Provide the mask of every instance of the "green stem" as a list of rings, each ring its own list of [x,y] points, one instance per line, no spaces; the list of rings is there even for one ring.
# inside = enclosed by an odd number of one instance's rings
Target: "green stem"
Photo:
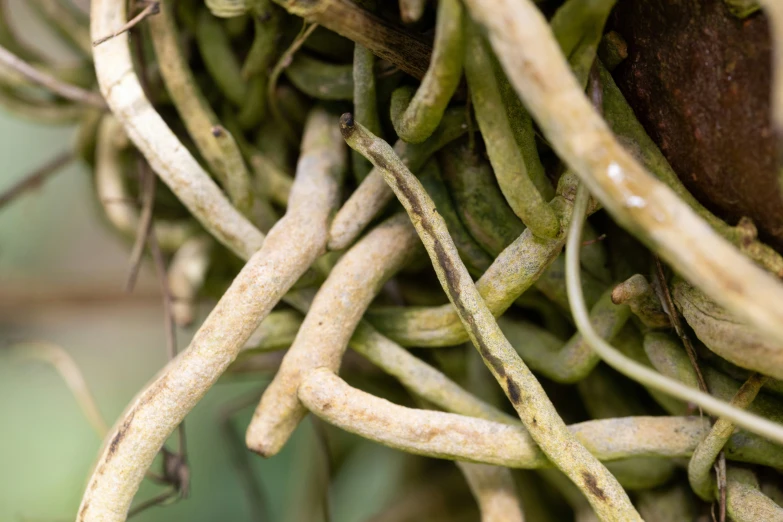
[[[177,110],[190,135],[215,176],[219,179],[235,206],[245,215],[249,215],[252,208],[253,194],[250,176],[243,160],[238,146],[232,135],[222,126],[198,85],[180,47],[177,28],[175,24],[172,0],[163,0],[160,6],[160,12],[149,19],[151,37],[162,77]],[[213,18],[208,12],[204,11],[206,17]]]
[[[528,173],[524,158],[514,137],[508,115],[505,111],[500,89],[493,69],[491,54],[486,43],[474,23],[470,22],[466,31],[465,71],[478,122],[490,160],[502,192],[515,214],[538,236],[552,238],[559,234],[560,224],[554,212],[547,205]]]
[[[548,332],[533,324],[502,318],[498,322],[506,336],[529,367],[547,377],[558,382],[574,383],[587,377],[601,358],[581,336],[576,334],[565,344]],[[591,324],[601,337],[610,340],[616,336],[625,324],[631,314],[627,306],[617,306],[612,303],[610,292],[607,292],[593,308],[590,314]]]
[[[716,421],[709,434],[697,447],[688,464],[688,478],[692,489],[699,497],[708,502],[713,500],[713,493],[715,486],[711,471],[716,459],[728,440],[735,430],[736,426],[729,420],[721,418]],[[744,409],[753,402],[768,377],[755,374],[745,382],[731,401],[732,406]]]
[[[236,106],[241,107],[246,99],[248,86],[241,72],[241,67],[232,49],[231,44],[219,20],[208,11],[202,9],[199,14],[195,36],[198,47],[206,69],[224,96]],[[169,3],[171,0],[163,0],[163,4]]]
[[[320,100],[352,100],[354,88],[353,81],[353,66],[332,64],[300,53],[295,56],[290,64],[285,70],[286,76],[292,84],[307,95]]]
[[[457,88],[461,77],[465,40],[463,32],[463,8],[459,0],[441,0],[439,4],[435,32],[435,40],[430,65],[415,94],[406,87],[395,90],[391,100],[391,118],[396,132],[401,139],[410,143],[420,143],[429,137],[439,125],[446,107]]]
[[[353,63],[353,93],[354,113],[357,119],[365,124],[374,134],[381,134],[381,129],[378,108],[375,68],[375,57],[367,48],[355,43]],[[351,151],[354,176],[359,184],[367,176],[372,168],[372,164],[355,151]]]

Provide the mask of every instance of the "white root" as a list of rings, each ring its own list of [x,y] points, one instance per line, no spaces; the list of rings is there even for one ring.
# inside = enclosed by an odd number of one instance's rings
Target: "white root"
[[[119,232],[128,237],[133,237],[137,234],[140,218],[139,211],[124,183],[120,154],[122,142],[127,141],[120,123],[110,115],[105,115],[98,130],[96,149],[95,184],[98,198],[108,220]],[[157,220],[154,224],[153,229],[161,248],[168,251],[178,249],[195,231],[186,221],[176,222]]]
[[[647,244],[686,278],[715,300],[756,327],[778,346],[783,346],[783,308],[778,305],[783,299],[783,287],[780,282],[757,266],[721,237],[665,185],[652,177],[620,144],[587,98],[572,73],[543,15],[531,0],[466,0],[471,14],[486,30],[490,41],[510,81],[558,154],[579,176],[615,219]]]
[[[516,486],[510,471],[506,468],[481,464],[459,462],[458,466],[463,473],[478,504],[481,515],[481,522],[524,522],[524,517],[516,490]]]
[[[388,278],[401,268],[419,242],[416,233],[407,216],[402,213],[394,216],[371,231],[340,259],[317,294],[291,348],[286,355],[279,371],[264,393],[247,430],[246,441],[250,449],[264,456],[274,455],[280,450],[306,413],[296,394],[304,376],[313,368],[324,367],[337,371],[348,343],[364,312]]]
[[[170,263],[167,276],[169,288],[173,298],[172,311],[175,323],[181,326],[188,326],[193,322],[196,296],[203,285],[210,262],[210,255],[213,245],[212,239],[205,236],[198,236],[188,240],[177,250]]]
[[[335,119],[322,110],[315,109],[308,119],[295,181],[286,214],[270,232],[262,247],[246,264],[195,335],[189,347],[167,365],[159,374],[132,402],[121,417],[106,442],[85,492],[77,518],[79,522],[125,521],[132,500],[144,475],[167,438],[231,363],[260,323],[283,296],[316,259],[325,252],[328,220],[338,202],[340,183],[344,174],[347,158]]]
[[[524,428],[457,414],[403,407],[354,388],[326,368],[321,368],[308,373],[299,389],[299,398],[311,412],[333,425],[384,445],[414,454],[446,459],[489,464],[511,468],[534,469],[553,466]],[[588,421],[568,426],[568,431],[599,460],[612,461],[641,456],[675,458],[689,457],[710,429],[710,421],[704,417],[629,417]],[[762,450],[752,456],[748,452],[759,439],[745,442],[742,435],[729,442],[730,456],[744,451],[748,461],[769,461]]]
[[[131,140],[146,158],[152,168],[190,211],[214,237],[242,258],[247,259],[260,248],[264,238],[263,234],[235,208],[231,204],[219,188],[169,128],[145,96],[133,67],[129,46],[128,33],[121,33],[94,48],[93,56],[100,89],[111,111],[120,122]],[[127,3],[123,0],[93,0],[91,7],[91,29],[93,41],[112,33],[127,22]]]

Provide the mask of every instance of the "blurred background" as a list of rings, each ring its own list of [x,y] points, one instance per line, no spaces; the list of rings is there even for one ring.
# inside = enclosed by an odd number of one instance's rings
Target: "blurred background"
[[[22,341],[47,340],[64,348],[80,367],[105,420],[111,425],[133,397],[167,361],[161,297],[150,259],[146,258],[134,293],[126,294],[123,290],[129,267],[130,244],[103,225],[89,170],[78,162],[55,174],[49,181],[0,209],[0,349]],[[202,521],[227,520],[253,520],[257,515],[251,509],[235,459],[237,449],[244,453],[264,491],[270,521],[319,520],[327,470],[325,455],[309,420],[301,425],[294,438],[277,457],[265,460],[243,451],[244,431],[253,408],[252,399],[260,394],[266,378],[253,376],[220,381],[186,420],[191,481],[191,498],[171,506],[150,508],[132,519],[140,521],[177,520]],[[45,362],[12,360],[0,357],[0,520],[55,521],[74,519],[90,471],[102,442],[89,424],[62,378]],[[333,472],[329,488],[332,520],[364,520],[387,504],[399,483],[405,460],[397,452],[338,433],[352,449]],[[0,110],[0,154],[5,162],[0,174],[0,192],[70,147],[75,128],[36,125]],[[5,7],[23,39],[65,63],[71,58],[63,45],[38,26],[23,0],[8,0]],[[226,410],[246,404],[232,420],[236,437],[232,440],[220,418]],[[146,480],[136,500],[141,502],[163,491]],[[177,332],[180,347],[186,347],[197,326]],[[203,303],[202,319],[212,304]]]

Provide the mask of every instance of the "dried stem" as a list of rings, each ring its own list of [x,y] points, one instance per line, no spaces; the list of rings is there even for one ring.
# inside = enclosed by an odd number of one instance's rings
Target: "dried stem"
[[[669,317],[672,326],[682,342],[697,378],[700,390],[705,393],[709,393],[708,389],[698,363],[698,358],[695,349],[683,327],[679,312],[674,304],[669,287],[668,281],[664,272],[663,265],[658,257],[654,255],[655,271],[655,280],[657,283],[657,289],[660,291],[662,304]]]
[[[109,34],[93,40],[92,46],[96,47],[107,41],[116,37],[130,30],[150,16],[158,14],[160,9],[160,2],[150,1],[146,7],[135,16],[120,27]],[[93,38],[95,33],[93,31]]]
[[[715,463],[715,469],[717,477],[716,486],[716,496],[718,500],[719,511],[718,522],[726,522],[727,504],[727,492],[728,488],[727,479],[727,467],[725,459],[719,457]],[[714,509],[714,504],[712,506]]]
[[[318,26],[318,24],[313,24],[309,26],[303,25],[299,35],[296,38],[280,57],[270,73],[267,88],[267,98],[272,115],[277,123],[286,133],[289,139],[295,142],[297,138],[295,133],[290,123],[284,117],[277,102],[276,91],[279,77],[282,73],[291,63],[293,57],[312,33]]]
[[[247,395],[238,397],[220,409],[219,421],[222,433],[231,451],[231,457],[244,493],[253,520],[269,520],[269,503],[268,496],[249,459],[252,455],[246,451],[242,435],[233,420],[234,415],[258,402],[260,393],[256,390]]]
[[[145,501],[139,503],[128,510],[127,518],[131,518],[152,507],[168,504],[169,501],[173,501],[177,494],[177,489],[175,486],[171,486],[163,492]]]
[[[34,98],[21,91],[7,88],[0,88],[0,106],[6,111],[38,124],[63,125],[72,125],[82,119],[87,111],[85,107],[68,102],[64,103],[52,101],[46,101]]]
[[[130,293],[134,288],[141,265],[143,253],[150,233],[152,229],[154,206],[156,190],[156,179],[154,175],[149,169],[142,157],[138,157],[137,162],[138,166],[137,171],[139,179],[139,184],[141,204],[141,213],[138,220],[137,231],[130,257],[130,266],[128,278],[126,280],[125,291]],[[155,244],[158,245],[156,237]]]
[[[6,190],[0,193],[0,209],[4,208],[7,204],[26,192],[30,191],[39,187],[46,181],[55,174],[71,163],[75,158],[74,154],[70,152],[65,152],[55,157],[51,160],[26,176]]]
[[[163,307],[163,319],[165,331],[167,353],[169,361],[173,360],[177,355],[178,351],[176,331],[176,324],[174,319],[171,289],[168,282],[165,258],[158,242],[154,229],[151,225],[148,229],[147,242],[154,264],[156,273],[160,287]],[[170,454],[163,446],[164,472],[167,478],[176,485],[181,497],[187,497],[189,493],[189,483],[190,473],[187,461],[187,450],[185,425],[184,420],[177,425],[178,443],[177,454]],[[140,159],[140,168],[141,182],[151,196],[145,193],[144,198],[154,199],[156,178],[144,159]],[[168,469],[169,463],[173,464],[173,469]],[[149,224],[152,225],[152,217]]]
[[[176,325],[173,312],[173,300],[171,290],[166,273],[167,272],[165,260],[156,236],[154,230],[151,230],[147,238],[147,242],[150,250],[161,291],[166,342],[167,355],[169,360],[174,359],[177,355],[178,351],[176,335]],[[181,435],[180,442],[180,451],[184,453],[184,435]],[[146,175],[154,180],[154,175],[151,171]],[[178,426],[182,428],[183,424]]]
[[[47,342],[34,342],[30,341],[14,345],[2,350],[13,358],[20,361],[32,359],[48,363],[59,373],[74,396],[79,406],[90,424],[100,438],[104,438],[108,431],[108,427],[78,366],[67,352],[60,346]]]
[[[303,18],[309,22],[321,25],[367,48],[379,57],[388,61],[415,78],[420,79],[424,77],[430,60],[431,46],[418,35],[402,28],[394,26],[365,10],[350,0],[273,0],[292,14]]]
[[[75,102],[95,107],[101,109],[107,109],[106,103],[100,95],[94,92],[88,91],[76,86],[68,84],[53,76],[34,67],[12,53],[4,47],[0,47],[0,64],[9,68],[15,71],[33,83],[39,85],[64,98]]]

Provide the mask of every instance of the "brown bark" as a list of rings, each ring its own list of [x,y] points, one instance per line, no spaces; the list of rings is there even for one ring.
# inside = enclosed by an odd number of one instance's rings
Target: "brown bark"
[[[627,40],[629,57],[614,71],[617,82],[642,123],[688,188],[702,203],[733,225],[744,215],[755,221],[762,238],[780,250],[783,246],[783,202],[778,184],[778,155],[770,118],[771,48],[767,23],[761,12],[744,20],[733,17],[721,0],[627,0],[619,3],[614,16],[614,28]]]

